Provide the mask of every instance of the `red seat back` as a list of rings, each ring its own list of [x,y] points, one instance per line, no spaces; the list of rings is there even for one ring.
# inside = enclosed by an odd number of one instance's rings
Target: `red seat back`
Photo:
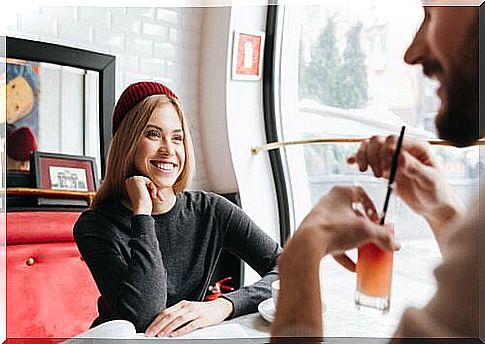
[[[72,232],[73,226],[80,212],[8,212],[7,217],[7,305],[7,338],[22,337],[43,337],[68,338],[87,330],[97,315],[96,303],[99,293],[93,279],[74,242]]]

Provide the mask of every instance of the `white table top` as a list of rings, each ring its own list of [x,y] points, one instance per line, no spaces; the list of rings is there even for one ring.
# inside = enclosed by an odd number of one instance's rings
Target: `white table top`
[[[355,274],[349,272],[336,263],[330,256],[322,261],[321,268],[322,294],[328,310],[324,320],[325,337],[362,337],[385,338],[391,337],[397,327],[402,313],[409,306],[423,307],[436,291],[436,283],[432,272],[441,259],[441,255],[435,241],[431,239],[402,242],[402,248],[399,252],[395,253],[391,305],[390,311],[384,315],[372,310],[357,310],[354,304],[354,295],[356,280]],[[270,334],[270,324],[261,317],[258,312],[227,321],[240,324],[250,338],[268,338]]]

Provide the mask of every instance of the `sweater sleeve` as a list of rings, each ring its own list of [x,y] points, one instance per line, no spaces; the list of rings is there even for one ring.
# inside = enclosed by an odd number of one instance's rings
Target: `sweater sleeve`
[[[262,278],[254,284],[240,288],[239,290],[221,296],[233,302],[234,310],[231,317],[235,317],[249,313],[256,312],[258,304],[271,296],[271,283],[278,279],[276,266],[277,258],[281,252],[281,249],[277,243],[257,226],[240,208],[222,198],[219,204],[224,222],[225,231],[224,248],[238,256],[254,269]]]
[[[166,286],[167,276],[154,227],[154,219],[147,215],[138,215],[131,218],[131,238],[128,243],[131,258],[127,261],[122,254],[120,248],[123,244],[119,232],[113,223],[95,212],[89,212],[83,214],[74,226],[74,237],[81,254],[88,266],[104,301],[113,317],[130,321],[134,324],[138,332],[143,332],[161,310],[165,309],[167,296]]]

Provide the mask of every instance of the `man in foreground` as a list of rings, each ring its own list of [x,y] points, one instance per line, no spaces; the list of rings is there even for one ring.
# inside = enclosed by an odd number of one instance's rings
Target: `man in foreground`
[[[467,213],[450,191],[426,145],[412,140],[404,140],[396,180],[396,192],[412,210],[424,217],[430,226],[443,254],[443,263],[436,269],[437,293],[423,309],[409,308],[404,313],[394,337],[436,337],[479,338],[479,316],[479,296],[483,286],[483,277],[479,273],[479,248],[484,246],[484,236],[479,233],[480,226],[483,222],[484,212],[480,215],[478,198]],[[272,336],[302,336],[323,337],[321,300],[319,280],[319,262],[325,255],[332,254],[347,268],[355,271],[355,264],[342,252],[371,241],[385,249],[396,250],[400,247],[393,239],[388,227],[376,224],[376,211],[371,201],[360,187],[336,187],[321,199],[304,220],[278,260],[281,283],[276,314],[272,329]],[[408,64],[421,64],[425,75],[438,79],[441,85],[438,91],[441,103],[436,123],[440,136],[457,146],[466,146],[482,136],[479,127],[478,94],[478,7],[425,7],[425,18],[413,41],[406,52],[404,59]],[[397,137],[391,136],[387,138],[375,137],[363,142],[357,154],[349,159],[349,163],[356,163],[361,171],[371,168],[376,177],[388,177],[392,154],[396,147]],[[361,203],[366,212],[366,216],[353,210],[352,203]]]

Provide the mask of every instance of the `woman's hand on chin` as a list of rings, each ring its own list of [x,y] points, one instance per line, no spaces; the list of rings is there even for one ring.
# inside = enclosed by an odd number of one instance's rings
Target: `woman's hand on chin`
[[[225,320],[233,311],[233,304],[228,300],[223,298],[219,298],[215,300],[206,302],[182,301],[173,306],[162,311],[149,326],[146,331],[146,335],[150,337],[155,336],[161,337],[168,336],[176,337],[186,334],[200,328],[218,324]]]
[[[125,180],[125,184],[126,190],[128,194],[133,212],[134,215],[151,215],[153,208],[153,204],[154,200],[159,200],[157,201],[163,202],[163,197],[161,191],[159,191],[155,184],[148,178],[143,176],[134,176]]]

